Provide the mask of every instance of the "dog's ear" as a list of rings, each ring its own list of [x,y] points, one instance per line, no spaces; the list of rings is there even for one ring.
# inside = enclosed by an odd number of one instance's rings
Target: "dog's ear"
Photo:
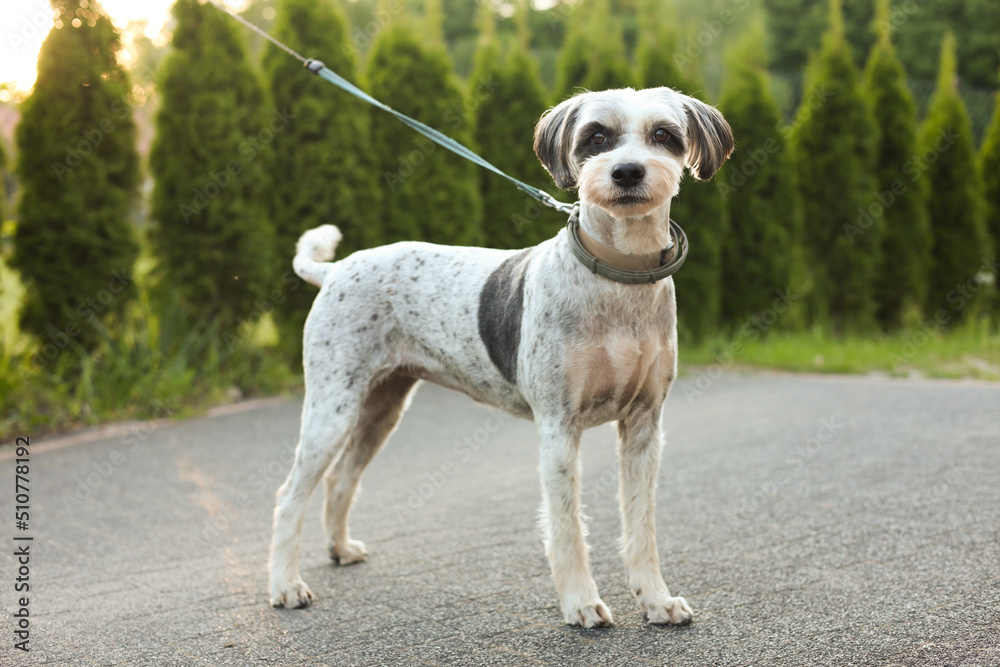
[[[688,120],[687,138],[688,142],[688,151],[685,164],[698,180],[708,180],[715,174],[734,149],[734,139],[731,128],[720,112],[714,107],[688,96],[684,96],[683,104]]]
[[[544,113],[535,128],[534,141],[535,153],[558,187],[565,189],[575,188],[577,184],[570,162],[574,130],[582,103],[582,96],[578,95],[563,102]]]

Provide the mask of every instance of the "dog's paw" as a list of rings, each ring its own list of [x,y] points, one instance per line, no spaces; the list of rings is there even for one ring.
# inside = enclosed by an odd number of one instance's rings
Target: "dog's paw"
[[[284,586],[272,586],[270,602],[273,607],[298,608],[303,608],[309,605],[313,599],[313,595],[306,584],[300,578]]]
[[[613,619],[610,611],[601,599],[577,604],[564,605],[563,610],[565,622],[570,625],[576,625],[585,628],[605,627],[613,625]]]
[[[640,598],[639,603],[649,623],[655,624],[688,625],[693,619],[693,612],[691,608],[683,597],[672,597],[665,596],[645,601]]]
[[[342,546],[335,544],[329,545],[330,558],[340,565],[347,565],[362,562],[366,560],[368,555],[364,542],[357,540],[349,540],[346,545]]]

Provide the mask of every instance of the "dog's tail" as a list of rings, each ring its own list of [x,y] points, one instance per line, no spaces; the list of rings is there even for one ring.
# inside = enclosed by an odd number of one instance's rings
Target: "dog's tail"
[[[329,225],[323,225],[306,232],[301,236],[296,245],[296,254],[293,260],[293,268],[296,274],[304,280],[317,286],[322,286],[324,279],[332,265],[329,261],[333,259],[336,247],[343,237],[337,226]]]

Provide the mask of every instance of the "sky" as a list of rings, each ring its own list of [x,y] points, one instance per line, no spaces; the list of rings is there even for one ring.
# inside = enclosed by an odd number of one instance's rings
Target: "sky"
[[[27,91],[32,86],[36,76],[36,66],[38,51],[53,23],[51,6],[48,0],[4,0],[4,10],[0,14],[0,83],[13,84],[17,90]],[[147,20],[146,34],[154,39],[159,35],[168,19],[173,0],[102,0],[100,4],[118,27],[123,28],[132,20]],[[225,0],[226,4],[239,9],[246,3],[241,0]]]

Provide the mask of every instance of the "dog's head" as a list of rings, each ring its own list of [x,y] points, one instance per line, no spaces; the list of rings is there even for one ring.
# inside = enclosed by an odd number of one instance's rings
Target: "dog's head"
[[[684,165],[701,181],[711,178],[734,149],[732,130],[721,114],[713,107],[669,88],[662,87],[640,90],[628,88],[578,94],[545,113],[535,128],[534,151],[558,186],[565,189],[579,188],[580,199],[596,204],[614,217],[627,217],[646,214],[677,195]]]

